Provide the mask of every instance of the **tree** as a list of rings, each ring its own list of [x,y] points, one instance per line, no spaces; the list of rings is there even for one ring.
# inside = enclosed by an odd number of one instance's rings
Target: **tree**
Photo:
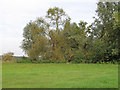
[[[98,7],[96,11],[98,17],[96,18],[95,19],[94,24],[93,22],[92,28],[93,32],[92,33],[94,37],[95,38],[99,39],[105,43],[102,43],[106,45],[106,49],[104,53],[104,56],[107,57],[103,59],[107,60],[111,60],[110,61],[116,58],[117,60],[118,55],[117,57],[112,54],[117,47],[117,43],[116,41],[117,39],[115,35],[117,35],[118,37],[118,35],[117,31],[114,30],[115,18],[113,18],[113,14],[118,10],[118,3],[116,2],[98,2],[97,7],[98,5]]]
[[[9,60],[9,61],[14,59],[13,55],[15,54],[13,52],[9,52],[2,55],[2,60],[5,61]]]
[[[61,29],[63,28],[66,21],[67,20],[69,19],[70,21],[70,19],[67,15],[63,10],[63,9],[56,7],[52,8],[49,8],[48,12],[47,10],[47,14],[46,17],[50,20],[50,24],[49,22],[51,28],[54,29],[49,32],[50,38],[51,41],[50,41],[53,47],[52,52],[52,56],[54,60],[56,60],[60,59],[61,53],[60,49],[59,51],[59,46],[56,44],[59,43],[58,37],[58,33],[59,34]]]
[[[44,37],[39,37],[39,40],[33,43],[35,44],[32,44],[32,48],[29,50],[28,55],[31,60],[39,60],[39,56],[42,57],[44,56],[47,51],[47,47],[48,49],[47,44],[47,39]]]
[[[49,8],[49,11],[48,9],[46,17],[49,19],[50,19],[50,23],[53,25],[50,25],[54,28],[53,26],[55,26],[55,28],[57,32],[58,35],[60,28],[61,27],[63,26],[65,21],[68,19],[70,19],[67,14],[63,11],[63,9],[56,7],[52,8]]]
[[[87,40],[87,31],[89,30],[90,26],[87,27],[86,24],[87,26],[87,22],[81,21],[80,22],[78,25],[76,23],[72,23],[72,25],[69,21],[67,22],[66,23],[63,31],[63,35],[62,37],[67,41],[64,41],[65,48],[64,46],[65,49],[66,47],[65,53],[67,54],[65,54],[68,58],[67,57],[69,63],[72,59],[73,57],[73,59],[77,58],[75,59],[85,58],[87,50],[88,45]]]
[[[22,44],[21,48],[22,46],[22,48],[28,55],[31,60],[36,60],[40,57],[38,56],[44,56],[44,55],[47,50],[48,44],[47,46],[48,41],[46,35],[47,37],[47,31],[46,31],[49,27],[49,26],[45,21],[44,19],[40,18],[39,18],[35,21],[30,21],[29,24],[28,23],[24,29],[23,37],[24,37]]]
[[[114,11],[113,18],[115,18],[114,28],[114,32],[115,36],[114,35],[115,40],[114,38],[115,41],[113,42],[116,42],[116,46],[117,48],[113,50],[118,53],[115,54],[119,56],[120,56],[120,42],[119,44],[120,40],[120,36],[119,38],[120,32],[120,17],[119,19],[120,15],[120,11],[118,11],[116,11],[115,13]],[[118,7],[118,10],[120,9],[120,7]],[[119,3],[120,5],[120,2]],[[120,60],[120,57],[119,58]]]
[[[95,23],[94,21],[95,26],[94,27],[96,28],[93,28],[95,36],[100,37],[98,38],[103,39],[110,40],[110,35],[113,30],[113,26],[115,22],[114,18],[112,16],[114,12],[118,10],[117,3],[113,2],[108,2],[102,3],[104,2],[99,2],[97,5],[98,7],[96,11],[98,18],[95,18]]]

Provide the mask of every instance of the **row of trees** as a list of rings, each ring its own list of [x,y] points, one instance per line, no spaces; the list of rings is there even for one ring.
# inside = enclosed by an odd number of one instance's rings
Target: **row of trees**
[[[40,59],[39,58],[43,60],[51,60],[55,61],[60,60],[71,62],[69,61],[76,62],[81,62],[86,59],[86,62],[94,62],[92,63],[101,62],[108,62],[108,61],[112,62],[120,60],[120,36],[119,38],[120,32],[120,24],[118,16],[120,16],[120,15],[119,11],[118,13],[119,3],[115,2],[98,2],[97,5],[98,6],[96,12],[97,16],[95,17],[94,18],[94,22],[90,25],[89,26],[87,22],[81,21],[78,23],[73,22],[72,24],[70,17],[65,13],[63,9],[57,7],[51,8],[48,10],[45,18],[37,18],[37,20],[33,21],[31,21],[25,26],[23,36],[24,38],[21,47],[29,57],[30,59],[35,61]]]

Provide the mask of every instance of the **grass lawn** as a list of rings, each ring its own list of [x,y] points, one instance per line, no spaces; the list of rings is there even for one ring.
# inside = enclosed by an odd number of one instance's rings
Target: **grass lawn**
[[[27,64],[9,63],[3,63],[2,66],[2,87],[5,88],[118,88],[118,65],[106,64]]]

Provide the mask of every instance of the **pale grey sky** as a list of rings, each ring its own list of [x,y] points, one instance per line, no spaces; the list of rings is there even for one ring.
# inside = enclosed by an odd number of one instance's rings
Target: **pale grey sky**
[[[65,12],[70,16],[72,20],[70,21],[74,22],[78,22],[77,23],[81,20],[87,21],[90,25],[91,22],[93,22],[93,18],[91,17],[95,16],[95,11],[97,7],[96,2],[97,4],[97,0],[0,0],[0,42],[0,55],[7,52],[14,52],[15,55],[20,55],[18,56],[24,55],[24,53],[20,47],[23,38],[22,33],[23,35],[23,29],[27,23],[31,20],[35,20],[36,18],[41,16],[43,17],[45,16],[47,11],[50,7],[54,7],[56,6],[64,9]]]

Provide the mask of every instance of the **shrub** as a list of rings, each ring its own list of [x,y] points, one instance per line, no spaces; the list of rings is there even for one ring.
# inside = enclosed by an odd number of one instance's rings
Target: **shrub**
[[[7,53],[6,53],[2,55],[2,59],[3,61],[7,61],[14,60],[14,56],[13,58],[14,53],[10,52],[9,52]]]

